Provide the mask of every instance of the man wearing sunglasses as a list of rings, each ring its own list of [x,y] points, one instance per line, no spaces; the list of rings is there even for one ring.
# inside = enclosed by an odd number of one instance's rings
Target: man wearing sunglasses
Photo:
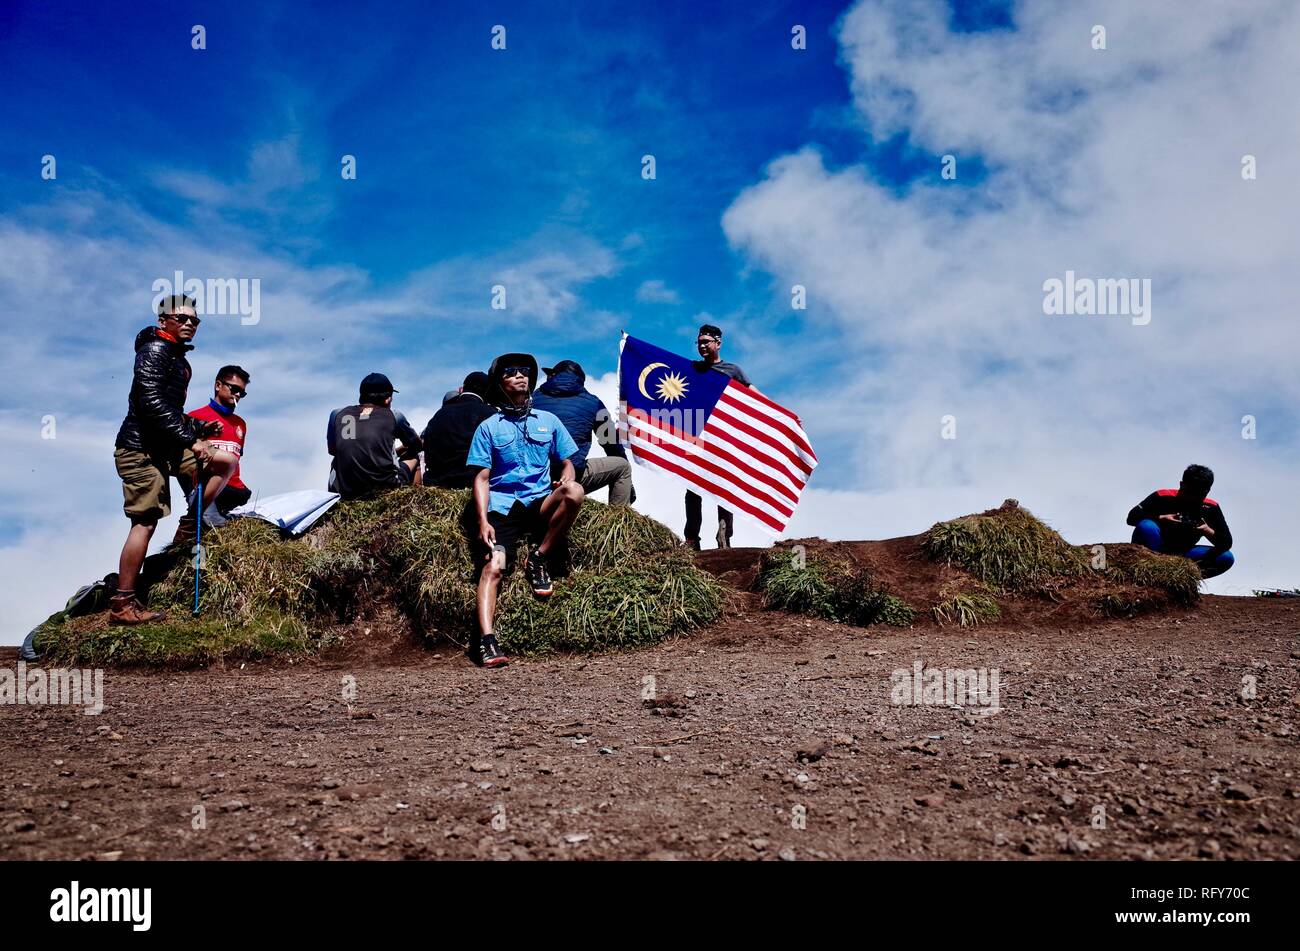
[[[525,571],[534,595],[543,599],[554,592],[546,561],[566,537],[583,501],[584,491],[576,481],[571,457],[579,452],[576,444],[555,414],[532,408],[531,396],[537,384],[538,366],[531,354],[508,353],[495,359],[489,372],[489,399],[498,410],[476,427],[466,464],[478,470],[472,486],[478,525],[480,575],[477,592],[479,635],[470,641],[470,658],[484,667],[497,668],[509,662],[494,637],[494,613],[501,578],[511,570],[519,541],[530,539]],[[552,463],[561,464],[556,480],[551,482]]]
[[[218,479],[227,478],[237,462],[234,457],[213,447],[206,438],[219,432],[218,425],[185,415],[183,407],[192,371],[186,356],[200,321],[194,299],[179,294],[162,298],[157,305],[158,326],[145,328],[136,336],[134,368],[127,413],[115,440],[114,462],[123,485],[124,511],[132,525],[120,556],[117,590],[111,601],[109,624],[132,625],[162,620],[164,615],[146,610],[134,591],[139,573],[158,521],[170,513],[169,478],[181,473],[183,453],[190,449],[190,459],[202,460],[205,470]]]
[[[245,447],[247,426],[243,418],[235,412],[239,403],[246,395],[251,376],[241,366],[227,364],[218,371],[214,385],[214,397],[204,406],[190,411],[188,415],[203,422],[218,422],[223,429],[209,441],[213,447],[234,457],[237,463],[225,483],[219,478],[205,478],[203,512],[214,504],[222,517],[251,499],[251,492],[240,477],[240,461]],[[173,543],[186,542],[196,529],[192,507],[183,520]],[[188,474],[194,467],[191,450],[186,450],[182,463],[182,476],[179,480],[188,495],[193,490]]]

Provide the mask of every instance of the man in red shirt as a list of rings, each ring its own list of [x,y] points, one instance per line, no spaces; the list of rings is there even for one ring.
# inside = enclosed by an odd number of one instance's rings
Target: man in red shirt
[[[226,365],[219,370],[214,383],[214,395],[207,405],[191,411],[186,415],[202,421],[219,423],[221,431],[210,439],[213,448],[228,452],[238,460],[242,459],[247,429],[244,419],[235,412],[240,400],[246,396],[250,375],[238,365]],[[206,478],[203,510],[214,504],[223,516],[251,499],[251,490],[242,482],[238,461],[228,479]],[[189,513],[183,518],[177,534],[178,539],[192,537],[195,528],[192,505]],[[187,484],[189,480],[181,479],[187,493],[192,493],[192,484]]]

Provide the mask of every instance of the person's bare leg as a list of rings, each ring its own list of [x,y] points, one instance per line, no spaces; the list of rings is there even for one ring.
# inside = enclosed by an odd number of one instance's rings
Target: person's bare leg
[[[203,466],[205,481],[202,511],[206,511],[216,498],[227,485],[237,466],[238,459],[232,454],[220,451],[213,454],[212,458]]]
[[[117,588],[119,592],[134,592],[137,579],[157,524],[158,523],[133,523],[120,556]]]
[[[423,484],[422,479],[422,472],[417,458],[412,460],[406,460],[402,461],[402,465],[406,466],[412,473],[412,485],[419,486]]]
[[[494,615],[500,582],[504,569],[506,558],[505,552],[494,548],[490,560],[485,566],[481,574],[477,590],[477,613],[480,630],[483,636],[494,635]]]
[[[565,536],[578,515],[585,493],[581,486],[576,482],[569,482],[554,490],[541,505],[540,514],[547,522],[547,530],[543,540],[536,550],[544,556],[558,540]]]

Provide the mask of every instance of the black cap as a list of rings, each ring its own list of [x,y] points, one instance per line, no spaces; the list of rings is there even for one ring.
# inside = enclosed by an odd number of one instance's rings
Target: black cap
[[[576,361],[569,359],[565,359],[556,363],[554,367],[546,368],[542,370],[549,376],[559,372],[570,372],[585,378],[585,373],[580,365]]]
[[[362,379],[359,390],[362,395],[370,394],[385,395],[397,392],[388,377],[382,373],[372,372]]]
[[[487,374],[481,371],[471,371],[465,378],[462,385],[462,391],[475,394],[481,397],[485,397],[489,388],[490,380]]]

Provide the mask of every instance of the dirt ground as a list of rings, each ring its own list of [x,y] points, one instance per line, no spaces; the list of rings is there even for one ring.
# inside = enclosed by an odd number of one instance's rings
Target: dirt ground
[[[1025,625],[860,630],[758,609],[749,601],[706,633],[640,652],[596,657],[516,661],[500,672],[479,671],[450,649],[364,665],[355,658],[174,672],[106,671],[103,715],[66,707],[0,706],[0,858],[719,858],[723,859],[974,858],[1286,859],[1300,855],[1300,726],[1300,601],[1207,597],[1196,612],[1063,628]],[[1000,669],[1000,711],[891,704],[891,671],[924,666]],[[349,677],[355,678],[356,700],[343,699]]]

